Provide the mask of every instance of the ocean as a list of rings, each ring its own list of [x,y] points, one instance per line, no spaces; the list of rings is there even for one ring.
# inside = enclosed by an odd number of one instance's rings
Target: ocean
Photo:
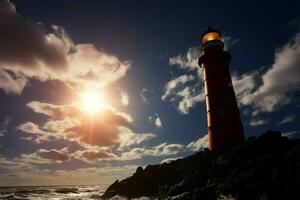
[[[0,187],[0,199],[3,200],[78,200],[101,199],[100,197],[104,192],[108,185],[94,185],[92,186],[28,186],[22,187],[24,186],[16,187]]]

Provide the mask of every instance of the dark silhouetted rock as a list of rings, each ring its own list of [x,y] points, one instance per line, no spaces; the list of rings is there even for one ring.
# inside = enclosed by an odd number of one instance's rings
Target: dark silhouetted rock
[[[183,159],[179,159],[170,163],[164,163],[156,165],[150,165],[145,168],[138,167],[135,173],[130,177],[121,181],[117,181],[110,186],[103,195],[102,198],[110,198],[116,195],[124,196],[131,198],[146,196],[153,196],[159,199],[174,200],[196,200],[200,199],[211,200],[217,199],[221,196],[229,196],[235,199],[248,200],[263,199],[267,200],[272,199],[300,199],[300,140],[293,140],[281,136],[280,132],[269,131],[257,138],[251,137],[242,144],[228,150],[212,152],[205,150]]]

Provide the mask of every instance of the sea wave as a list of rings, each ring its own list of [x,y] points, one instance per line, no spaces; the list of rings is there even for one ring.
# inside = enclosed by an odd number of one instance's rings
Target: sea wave
[[[43,199],[52,200],[76,200],[95,199],[99,199],[107,187],[109,185],[95,185],[91,186],[54,186],[32,187],[0,187],[0,199],[3,200],[45,200]]]
[[[137,198],[131,198],[130,200],[157,200],[157,198],[153,197],[141,197]],[[128,198],[121,196],[117,195],[113,197],[107,200],[129,200]]]

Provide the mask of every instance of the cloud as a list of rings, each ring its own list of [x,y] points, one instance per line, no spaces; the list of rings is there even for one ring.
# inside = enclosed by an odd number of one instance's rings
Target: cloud
[[[181,144],[171,144],[163,143],[155,147],[154,148],[154,155],[160,155],[158,156],[167,155],[173,155],[178,153],[183,149],[183,145]]]
[[[95,161],[104,160],[112,160],[117,158],[118,157],[114,154],[110,152],[108,152],[101,150],[79,150],[81,151],[77,151],[72,155],[76,158],[85,162],[90,163],[94,163]]]
[[[254,91],[257,86],[257,80],[258,72],[254,72],[242,74],[240,77],[235,71],[232,76],[232,82],[236,97],[239,104],[242,104],[243,98],[244,98],[254,92]]]
[[[122,127],[118,130],[120,130],[120,134],[118,139],[117,141],[119,145],[119,150],[123,149],[125,147],[131,146],[137,144],[139,144],[143,142],[153,138],[157,136],[156,135],[152,133],[134,133],[131,129],[124,127]]]
[[[134,148],[127,152],[123,152],[121,156],[122,159],[125,160],[132,160],[141,158],[145,156],[161,156],[174,155],[178,153],[184,149],[184,146],[180,144],[171,144],[163,143],[161,144],[148,149],[146,148],[139,148],[141,147]]]
[[[201,54],[199,47],[190,47],[185,55],[181,55],[181,54],[177,56],[173,57],[172,56],[169,60],[169,64],[172,65],[176,65],[183,69],[192,70],[200,70],[200,68],[198,65],[198,60]]]
[[[299,90],[300,83],[300,79],[298,75],[300,72],[299,68],[300,62],[300,34],[298,33],[295,37],[282,47],[276,50],[274,63],[266,72],[255,71],[243,74],[239,76],[235,72],[232,77],[233,84],[238,101],[241,106],[250,106],[251,114],[255,116],[263,112],[271,112],[291,102],[292,102],[292,97],[295,92]]]
[[[253,120],[250,122],[250,126],[254,126],[253,127],[264,125],[268,123],[269,121],[270,120],[258,119],[257,120]]]
[[[208,147],[208,135],[206,135],[202,137],[194,141],[193,141],[186,146],[186,149],[193,151],[199,151],[204,149]]]
[[[4,90],[6,93],[7,94],[20,94],[23,90],[27,83],[27,79],[22,73],[18,72],[9,71],[9,70],[0,69],[0,89]]]
[[[31,164],[20,161],[20,159],[16,158],[18,159],[10,159],[10,160],[6,158],[2,155],[0,153],[0,169],[4,169],[9,171],[10,170],[17,170],[15,171],[22,170],[29,170],[33,167],[32,166]],[[0,174],[1,176],[1,172]],[[7,174],[9,174],[8,172]],[[2,178],[1,180],[3,180]]]
[[[166,83],[164,87],[164,93],[161,99],[164,100],[171,95],[175,93],[178,88],[182,86],[188,82],[193,80],[195,79],[193,75],[182,75],[180,76],[175,78]]]
[[[40,149],[35,152],[31,154],[21,154],[20,157],[16,158],[15,161],[18,162],[22,162],[30,164],[43,164],[56,163],[60,163],[65,162],[70,160],[70,158],[68,154],[69,152],[67,148],[63,148],[59,150],[55,149],[46,150],[48,149]]]
[[[13,118],[11,117],[6,117],[2,123],[0,123],[0,137],[4,136],[5,133],[7,133],[7,129],[9,125],[13,120]]]
[[[27,104],[27,106],[36,112],[51,117],[41,128],[36,124],[29,122],[20,125],[18,129],[26,133],[35,134],[33,135],[38,137],[33,141],[39,142],[62,138],[77,143],[85,148],[108,147],[116,146],[120,149],[137,144],[155,137],[154,133],[136,133],[132,131],[132,119],[130,115],[118,111],[111,107],[107,107],[97,114],[92,117],[90,117],[83,113],[78,107],[69,105],[57,105],[32,101]]]
[[[5,170],[5,173],[0,173],[0,177],[1,181],[0,185],[3,186],[28,185],[65,185],[77,183],[85,184],[89,185],[104,184],[109,184],[117,179],[121,180],[131,175],[135,171],[138,166],[134,165],[113,166],[107,165],[108,166],[103,165],[96,167],[77,168],[70,170],[65,169],[63,170],[59,169],[55,170],[51,169],[42,169],[35,164],[44,164],[42,163],[28,163],[23,161],[25,160],[18,158],[20,159],[9,160],[0,155],[0,168]],[[51,162],[49,159],[47,162]]]
[[[149,122],[154,124],[157,128],[162,128],[163,126],[163,125],[159,116],[157,112],[154,116],[150,116],[149,118]]]
[[[161,161],[161,165],[163,163],[172,163],[170,162],[183,158],[181,157],[178,157],[174,158],[170,158],[164,159]]]
[[[121,102],[123,106],[128,106],[129,104],[129,97],[127,93],[123,92],[121,92]]]
[[[124,161],[133,160],[141,158],[145,156],[152,156],[156,157],[161,156],[175,155],[184,150],[184,145],[178,144],[172,144],[162,143],[162,144],[149,148],[141,147],[137,147],[133,148],[128,151],[122,151],[121,155],[118,156],[117,154],[108,151],[104,149],[99,149],[79,150],[71,155],[77,159],[78,159],[88,163],[93,163],[97,161],[110,160],[115,160]]]
[[[194,84],[187,87],[187,83],[192,81],[196,78],[192,75],[182,75],[178,77],[171,80],[165,84],[164,89],[164,93],[162,97],[162,100],[167,100],[167,99],[172,102],[177,103],[177,107],[181,114],[188,114],[190,108],[194,107],[198,102],[204,101],[204,94],[203,87],[201,90],[201,87],[200,82]]]
[[[293,138],[295,134],[299,132],[298,130],[294,130],[296,131],[285,132],[280,135],[290,138]]]
[[[64,118],[59,120],[55,120],[51,119],[45,122],[42,127],[45,130],[50,132],[54,132],[58,134],[56,135],[63,135],[61,134],[65,132],[63,131],[70,129],[79,125],[81,123],[76,119],[78,118],[66,117]]]
[[[201,79],[201,70],[198,64],[198,60],[201,55],[200,49],[197,47],[190,47],[184,55],[180,55],[173,57],[169,58],[169,64],[174,65],[180,68],[185,70],[189,73],[196,73],[196,75],[192,74],[185,74],[174,78],[165,84],[164,89],[164,93],[162,96],[162,100],[168,100],[174,104],[175,104],[178,110],[182,114],[188,114],[190,109],[200,102],[205,100],[203,82]]]
[[[9,1],[9,0],[5,0],[0,2],[0,36],[1,34],[0,41],[1,45],[0,50],[0,61],[2,65],[9,65],[21,68],[27,68],[28,71],[37,69],[42,65],[51,68],[55,69],[60,67],[62,68],[66,67],[67,63],[65,48],[59,48],[63,46],[62,41],[57,39],[54,35],[47,35],[36,25],[27,20],[17,13],[14,5]]]
[[[295,121],[296,117],[296,115],[288,115],[290,116],[286,116],[277,124],[284,124],[289,123]]]
[[[275,52],[275,59],[273,64],[266,72],[262,74],[262,84],[252,93],[243,97],[241,101],[245,105],[252,105],[256,110],[253,114],[255,115],[262,112],[271,112],[277,109],[282,106],[292,102],[292,97],[295,91],[299,91],[300,85],[300,79],[298,74],[300,74],[300,33],[298,33],[293,39]]]
[[[227,50],[228,50],[233,46],[241,40],[239,38],[235,39],[230,36],[222,36],[222,37],[221,39],[224,44],[224,49]]]
[[[157,116],[154,122],[156,126],[156,127],[160,128],[163,127],[162,123],[159,116]]]
[[[69,160],[69,156],[67,155],[68,151],[68,149],[66,148],[64,148],[60,150],[52,149],[51,150],[39,149],[36,153],[36,155],[40,157],[40,158],[52,160],[57,161],[65,161]]]
[[[64,81],[73,85],[82,85],[85,87],[103,87],[118,80],[125,75],[130,67],[130,62],[126,61],[122,62],[116,56],[107,54],[103,51],[98,50],[93,44],[79,44],[75,46],[75,53],[68,55],[69,61],[69,68],[68,73],[60,74],[53,77]]]
[[[93,146],[99,146],[103,147],[104,146],[108,147],[114,145],[118,140],[121,133],[121,127],[130,127],[131,125],[129,120],[122,115],[111,110],[108,110],[101,112],[101,116],[95,117],[94,119],[86,118],[82,118],[77,126],[65,130],[66,137],[71,140],[76,141],[80,144],[84,145]]]
[[[196,91],[198,90],[196,86],[194,87],[186,87],[181,91],[180,91],[176,94],[180,97],[182,97],[181,101],[179,103],[178,107],[179,111],[183,114],[188,114],[190,108],[194,107],[198,102],[201,102],[205,100],[204,92],[203,91],[199,93],[199,92]]]
[[[130,67],[130,61],[121,62],[116,56],[108,54],[102,50],[97,49],[93,44],[75,44],[63,28],[56,25],[52,25],[49,33],[45,31],[47,29],[41,24],[35,24],[27,20],[17,13],[14,5],[9,0],[3,0],[0,5],[0,41],[1,45],[0,50],[0,83],[6,84],[0,84],[0,88],[7,93],[11,93],[20,94],[31,77],[42,81],[47,80],[59,80],[70,86],[75,88],[90,87],[104,87],[109,84],[116,81],[125,75]]]
[[[67,105],[55,105],[48,103],[44,103],[37,101],[32,101],[26,104],[26,106],[30,108],[35,112],[37,113],[46,115],[54,119],[62,119],[66,117],[67,116],[74,116],[78,114],[79,114],[79,110],[75,106]]]
[[[26,122],[17,126],[17,130],[19,130],[27,134],[29,134],[32,136],[21,138],[23,139],[33,141],[39,144],[40,143],[56,139],[63,138],[53,132],[50,132],[42,130],[38,125],[32,122]]]
[[[146,103],[147,103],[147,99],[145,95],[145,94],[147,91],[146,87],[145,89],[144,87],[140,93],[140,97],[141,96],[143,102]]]

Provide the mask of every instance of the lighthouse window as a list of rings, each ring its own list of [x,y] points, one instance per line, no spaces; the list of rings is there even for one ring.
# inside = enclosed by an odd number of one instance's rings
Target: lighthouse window
[[[217,32],[210,32],[206,34],[205,34],[202,39],[203,42],[207,42],[213,40],[220,40],[220,34]]]

